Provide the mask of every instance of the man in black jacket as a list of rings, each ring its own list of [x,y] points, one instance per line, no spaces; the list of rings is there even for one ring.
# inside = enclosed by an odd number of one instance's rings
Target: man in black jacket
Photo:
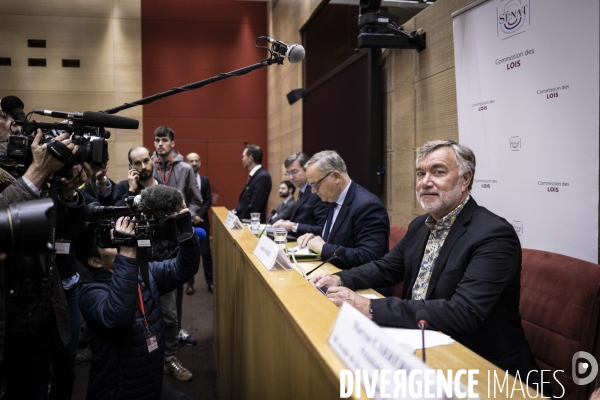
[[[171,292],[186,281],[197,272],[200,258],[198,239],[195,234],[181,243],[177,258],[148,264],[149,287],[144,283],[136,257],[134,230],[135,223],[127,217],[121,217],[116,222],[111,237],[131,241],[131,245],[122,242],[119,248],[98,248],[93,224],[80,237],[80,244],[77,248],[77,259],[94,270],[95,281],[83,287],[80,297],[80,309],[88,325],[93,355],[87,394],[87,399],[152,399],[169,398],[188,399],[190,398],[162,385],[163,372],[165,331],[159,297],[163,293]],[[186,208],[179,213],[189,212]]]
[[[312,193],[310,185],[308,183],[305,166],[309,158],[305,153],[298,152],[291,155],[285,160],[284,164],[286,171],[286,176],[298,190],[298,199],[294,206],[289,220],[280,219],[272,225],[276,228],[284,228],[293,235],[300,236],[306,233],[320,234],[323,228],[327,214],[328,207],[328,203],[322,201],[316,193]]]
[[[198,217],[201,219],[198,225],[206,232],[207,238],[201,242],[201,246],[202,260],[205,279],[208,286],[208,290],[213,293],[212,264],[211,244],[208,238],[210,234],[210,222],[208,213],[212,203],[212,199],[211,188],[209,178],[199,173],[199,169],[201,165],[201,157],[196,153],[191,153],[186,156],[186,162],[191,166],[194,171],[197,187],[202,195],[203,201],[202,206],[198,212]],[[193,296],[194,290],[193,285],[194,283],[194,277],[188,283],[186,293]]]
[[[270,175],[261,165],[263,156],[262,151],[258,145],[248,144],[242,155],[242,165],[247,170],[249,175],[239,198],[239,202],[235,210],[239,220],[251,218],[251,213],[261,213],[260,219],[263,224],[266,220],[266,209],[269,196],[272,186],[272,181]]]
[[[57,335],[63,346],[67,346],[71,340],[69,318],[69,311],[57,268],[46,269],[46,255],[32,254],[16,254],[11,247],[5,260],[0,266],[3,270],[0,286],[4,311],[0,317],[0,346],[2,361],[2,373],[6,387],[6,399],[47,399],[49,375],[54,336],[54,330],[58,328]],[[63,163],[49,153],[46,144],[40,145],[42,134],[39,130],[31,146],[33,161],[23,176],[10,184],[0,195],[0,209],[12,204],[41,198],[40,189],[49,175],[63,167]],[[70,186],[59,192],[60,206],[71,200],[83,200],[75,196],[75,188]],[[67,146],[75,154],[78,149],[64,133],[54,139]],[[52,291],[51,301],[47,298],[43,298],[40,287],[44,279],[48,280]],[[4,112],[0,112],[0,124],[12,125],[12,118]],[[82,170],[79,165],[73,170],[77,174]]]
[[[427,310],[430,328],[445,333],[494,364],[514,375],[518,371],[522,378],[532,371],[529,382],[541,382],[542,378],[538,368],[531,355],[523,330],[519,311],[521,259],[521,245],[513,227],[504,219],[479,206],[470,195],[475,169],[475,156],[470,149],[455,142],[439,140],[425,143],[418,152],[416,172],[416,193],[421,206],[429,213],[414,220],[403,239],[383,258],[333,275],[319,274],[310,280],[318,286],[327,289],[327,296],[338,306],[347,301],[378,324],[406,328],[415,328],[415,314],[420,310]],[[358,295],[352,290],[371,287],[388,286],[404,281],[402,298],[395,297],[371,300]]]

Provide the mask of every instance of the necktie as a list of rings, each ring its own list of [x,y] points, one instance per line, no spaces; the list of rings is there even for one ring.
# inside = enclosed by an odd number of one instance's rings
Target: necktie
[[[246,183],[247,185],[249,183],[251,176],[252,175],[248,175],[248,177]]]
[[[300,191],[298,197],[298,201],[302,198],[303,194],[303,191]]]
[[[332,221],[334,213],[334,211],[337,205],[337,203],[331,203],[329,206],[328,212],[326,220],[325,231],[323,235],[323,239],[326,243],[327,242],[331,228]]]

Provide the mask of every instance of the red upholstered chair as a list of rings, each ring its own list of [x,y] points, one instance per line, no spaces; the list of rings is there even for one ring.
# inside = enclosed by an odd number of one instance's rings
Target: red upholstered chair
[[[390,250],[403,238],[407,231],[407,228],[398,226],[390,225],[389,248]],[[403,286],[403,281],[394,286],[394,296],[401,297]]]
[[[564,388],[565,394],[563,400],[587,400],[593,391],[595,382],[585,386],[575,385],[572,378],[572,356],[579,351],[586,351],[600,361],[600,352],[597,345],[599,333],[598,327],[600,307],[600,265],[553,253],[523,248],[523,255],[521,279],[521,300],[520,307],[524,328],[533,356],[541,369],[564,370],[555,375]],[[555,396],[560,396],[563,390],[551,375],[543,374],[549,376]]]

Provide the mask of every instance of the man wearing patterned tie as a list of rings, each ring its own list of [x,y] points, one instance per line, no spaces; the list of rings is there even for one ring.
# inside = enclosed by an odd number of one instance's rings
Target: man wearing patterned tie
[[[298,245],[307,246],[311,250],[322,255],[321,260],[326,260],[333,256],[336,249],[340,246],[347,248],[344,256],[332,259],[331,263],[342,269],[346,269],[379,259],[388,252],[389,226],[389,219],[386,209],[378,198],[366,189],[351,180],[344,161],[335,151],[323,151],[314,155],[306,164],[306,174],[312,192],[317,194],[323,202],[329,202],[327,217],[320,236],[312,233],[308,233],[298,238]]]
[[[201,222],[197,226],[201,227],[206,233],[208,238],[200,243],[205,280],[208,286],[208,290],[213,293],[212,266],[212,258],[210,241],[208,237],[210,234],[210,223],[208,215],[212,202],[211,188],[209,178],[199,173],[199,169],[201,165],[201,157],[196,153],[191,153],[186,156],[186,161],[194,170],[197,187],[201,194],[203,199],[203,203],[201,209],[197,212]],[[194,283],[194,277],[188,283],[186,293],[193,296],[194,290],[193,285]]]
[[[284,164],[286,171],[286,176],[298,190],[298,199],[293,209],[289,220],[280,219],[276,221],[273,227],[278,228],[284,228],[294,236],[300,236],[307,233],[321,234],[327,213],[328,203],[323,202],[316,193],[311,193],[311,188],[307,180],[305,165],[310,158],[304,153],[298,152],[291,155],[285,160]]]
[[[263,156],[262,151],[258,145],[248,144],[242,154],[242,165],[248,172],[246,183],[240,195],[238,204],[235,211],[239,219],[251,219],[251,213],[260,213],[261,223],[266,222],[266,209],[269,196],[272,186],[271,178],[268,172],[261,166]]]

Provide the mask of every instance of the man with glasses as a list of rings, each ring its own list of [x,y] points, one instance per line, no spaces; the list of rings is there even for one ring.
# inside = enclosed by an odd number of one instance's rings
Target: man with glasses
[[[325,223],[319,237],[312,233],[308,233],[298,238],[298,246],[307,246],[311,250],[320,254],[322,260],[326,260],[333,256],[336,249],[340,246],[347,248],[344,256],[332,259],[331,263],[342,269],[348,269],[381,258],[388,252],[389,226],[389,218],[386,210],[380,200],[366,189],[351,180],[344,161],[335,151],[323,151],[314,155],[305,165],[308,182],[312,189],[324,202],[330,202]]]
[[[291,155],[285,160],[284,164],[286,171],[286,176],[299,191],[298,198],[291,215],[289,221],[281,218],[272,226],[279,228],[284,228],[289,232],[298,236],[308,233],[321,234],[327,213],[328,204],[322,201],[316,193],[312,193],[310,185],[308,183],[305,166],[309,158],[305,153],[298,152]]]

